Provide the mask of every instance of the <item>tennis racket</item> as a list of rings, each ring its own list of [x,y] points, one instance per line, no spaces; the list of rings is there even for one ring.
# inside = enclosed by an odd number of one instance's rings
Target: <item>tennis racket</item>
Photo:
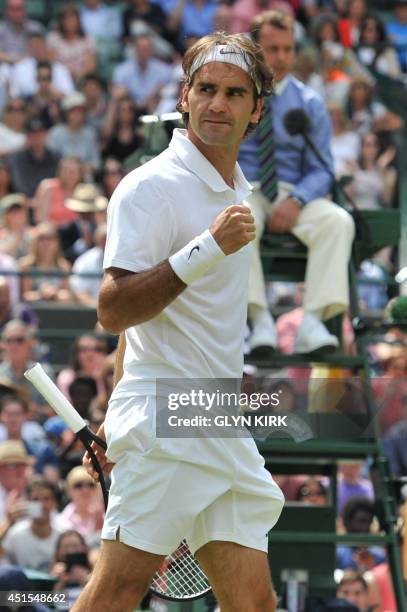
[[[175,551],[167,557],[153,578],[149,591],[162,598],[172,601],[184,601],[197,599],[206,595],[211,590],[208,580],[190,551],[187,543],[184,539]],[[108,491],[105,480],[104,475],[91,444],[95,441],[102,449],[107,450],[106,442],[90,430],[85,421],[79,414],[46,373],[38,362],[23,374],[28,379],[47,401],[49,404],[81,441],[88,452],[93,465],[99,476],[99,481],[102,489],[105,508],[107,508],[108,498]]]

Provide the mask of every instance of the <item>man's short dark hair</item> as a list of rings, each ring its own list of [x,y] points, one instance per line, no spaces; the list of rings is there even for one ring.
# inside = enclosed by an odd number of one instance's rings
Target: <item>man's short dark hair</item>
[[[35,488],[44,488],[48,490],[52,495],[55,501],[59,504],[60,502],[61,494],[57,486],[41,476],[37,475],[31,478],[27,484],[26,489],[27,495],[30,496]]]
[[[0,398],[0,414],[1,414],[6,406],[12,403],[16,403],[20,405],[25,413],[28,413],[28,405],[26,401],[21,397],[17,395],[12,393],[9,393]]]
[[[46,60],[42,60],[37,62],[37,72],[41,69],[48,69],[51,73],[52,69],[52,63]]]
[[[375,514],[375,505],[373,501],[365,497],[356,496],[349,499],[344,508],[342,514],[343,522],[346,528],[352,520],[357,512],[361,510],[371,515],[372,520]]]
[[[250,33],[253,40],[257,42],[259,41],[259,34],[262,27],[267,25],[283,31],[288,31],[294,34],[294,21],[290,15],[276,10],[271,10],[257,14],[250,24]]]
[[[68,388],[68,392],[71,397],[72,392],[75,392],[76,388],[83,386],[87,386],[91,392],[93,396],[98,395],[97,384],[94,378],[86,376],[77,376],[70,384]]]
[[[359,582],[366,593],[369,588],[367,581],[361,573],[351,569],[345,569],[343,575],[337,587],[337,591],[339,591],[341,587],[351,583]]]

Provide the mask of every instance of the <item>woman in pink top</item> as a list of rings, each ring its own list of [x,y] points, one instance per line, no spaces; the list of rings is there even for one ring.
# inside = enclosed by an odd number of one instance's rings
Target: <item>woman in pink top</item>
[[[81,181],[82,177],[81,166],[80,161],[76,158],[67,157],[60,160],[57,170],[57,177],[49,179],[43,179],[38,186],[34,199],[34,216],[36,224],[44,221],[48,221],[58,226],[71,222],[77,218],[78,214],[65,207],[65,200],[73,195],[74,190]]]
[[[96,488],[96,484],[83,466],[76,466],[67,474],[67,489],[68,495],[71,501],[56,518],[57,527],[61,530],[75,529],[84,537],[90,536],[96,534],[102,527],[104,515],[104,507],[100,489]]]
[[[86,75],[95,71],[96,66],[95,43],[91,37],[85,35],[81,26],[79,13],[75,5],[68,5],[63,7],[58,17],[56,31],[50,33],[47,39],[48,45],[53,55],[53,60],[58,61],[65,65],[69,70],[73,78],[77,82]]]

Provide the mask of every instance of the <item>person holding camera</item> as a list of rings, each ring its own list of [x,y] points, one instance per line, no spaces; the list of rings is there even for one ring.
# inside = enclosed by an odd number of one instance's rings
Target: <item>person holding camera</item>
[[[26,568],[47,572],[49,571],[59,533],[52,521],[52,513],[58,508],[58,496],[56,487],[43,478],[35,476],[27,484],[27,503],[24,509],[25,518],[22,518],[16,522],[9,521],[0,535],[0,556],[8,559],[10,563]]]
[[[55,593],[65,593],[66,599],[63,609],[69,609],[77,598],[87,582],[90,576],[91,570],[91,563],[89,557],[89,549],[83,536],[77,531],[73,529],[61,533],[57,541],[55,549],[54,559],[51,565],[50,573],[57,579],[53,589]]]

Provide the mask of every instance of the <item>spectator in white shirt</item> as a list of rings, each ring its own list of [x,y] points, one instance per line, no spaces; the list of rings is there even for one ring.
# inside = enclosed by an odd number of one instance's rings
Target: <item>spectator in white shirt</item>
[[[75,262],[72,269],[73,273],[70,280],[71,288],[75,295],[78,302],[89,307],[96,308],[100,288],[103,274],[103,259],[106,240],[106,224],[102,224],[97,227],[94,234],[94,240],[95,246],[78,257]],[[91,273],[99,276],[91,277],[79,276],[84,273]]]
[[[21,96],[25,97],[32,96],[38,91],[37,68],[38,61],[49,61],[49,51],[44,36],[40,33],[32,33],[29,39],[27,56],[15,64],[12,70],[10,78],[10,91],[12,96]],[[59,62],[55,61],[51,63],[52,75],[52,79],[51,84],[54,90],[66,95],[74,91],[74,86],[72,78],[68,69]]]
[[[0,537],[0,543],[3,555],[7,557],[10,562],[25,568],[48,572],[52,562],[59,532],[52,523],[52,515],[58,507],[58,494],[55,486],[41,477],[34,477],[27,485],[27,495],[29,503],[27,509],[29,518],[19,521],[13,525],[9,524],[5,531]]]

